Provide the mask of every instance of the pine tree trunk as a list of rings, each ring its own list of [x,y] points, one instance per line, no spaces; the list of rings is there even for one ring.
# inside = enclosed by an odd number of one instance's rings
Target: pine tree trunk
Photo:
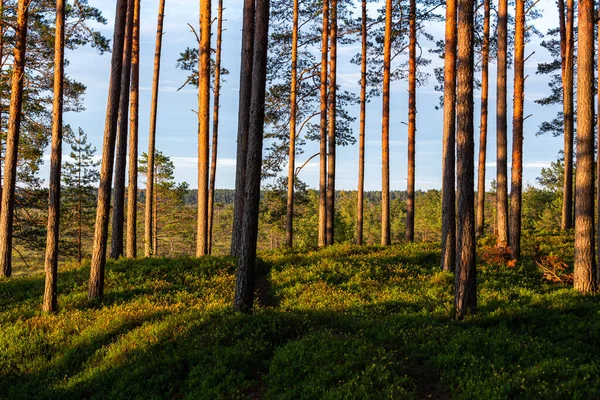
[[[157,28],[152,89],[149,141],[148,141],[146,189],[145,210],[145,256],[148,257],[152,255],[153,239],[152,215],[154,194],[154,171],[156,147],[155,146],[159,85],[160,75],[160,66],[162,47],[162,41],[164,18],[165,0],[160,0],[159,6]]]
[[[208,190],[209,162],[209,147],[210,105],[211,53],[211,0],[200,0],[200,46],[198,108],[198,215],[196,256],[199,257],[208,254]]]
[[[475,235],[474,189],[474,169],[473,84],[474,78],[473,65],[473,12],[474,0],[459,0],[458,7],[458,21],[457,80],[457,159],[458,212],[457,259],[455,279],[455,299],[456,317],[461,320],[465,315],[475,312],[477,303],[475,254],[476,250]]]
[[[515,49],[513,118],[513,135],[512,164],[510,218],[510,243],[511,259],[516,260],[520,258],[521,245],[521,219],[522,193],[523,151],[524,85],[525,81],[524,70],[525,0],[516,0],[515,5]]]
[[[414,241],[415,197],[415,153],[416,131],[416,35],[416,0],[410,0],[409,40],[409,82],[408,127],[408,163],[406,223],[406,240],[410,242]]]
[[[260,197],[260,190],[263,138],[264,129],[266,76],[267,70],[267,56],[269,21],[269,0],[256,0],[256,14],[251,95],[247,160],[245,203],[242,227],[242,231],[237,268],[235,293],[233,307],[235,311],[249,312],[252,308],[253,302],[256,252],[258,229],[258,216]]]
[[[64,75],[64,67],[65,9],[65,0],[56,0],[56,17],[55,40],[53,107],[52,124],[52,137],[49,188],[49,203],[47,233],[45,261],[45,288],[42,308],[44,312],[57,312],[58,249],[60,217],[61,171],[62,145],[62,138]]]
[[[293,225],[294,203],[295,164],[296,148],[295,150],[296,130],[297,104],[297,59],[298,37],[298,24],[299,4],[299,0],[294,0],[292,36],[291,84],[290,93],[290,140],[289,149],[288,178],[286,228],[286,243],[289,248],[293,247]]]
[[[320,112],[320,169],[319,192],[319,214],[318,237],[318,246],[322,247],[327,245],[327,84],[328,78],[329,26],[329,0],[323,0],[323,21],[321,51]]]
[[[158,255],[158,191],[156,185],[156,180],[155,185],[153,205],[153,224],[152,222],[153,231],[152,240],[153,238],[152,249],[152,254],[156,256]]]
[[[13,53],[14,57],[11,82],[11,94],[7,137],[6,141],[3,189],[1,200],[0,227],[0,260],[1,268],[5,277],[10,277],[12,273],[12,229],[14,213],[14,202],[17,172],[18,143],[19,143],[25,64],[28,12],[28,0],[19,0],[17,12],[16,39]]]
[[[498,44],[497,69],[497,104],[496,108],[497,116],[496,124],[497,134],[497,175],[496,179],[497,183],[496,201],[497,213],[497,243],[498,247],[505,248],[508,244],[508,199],[507,166],[507,6],[508,0],[499,0],[497,38]]]
[[[365,159],[365,142],[366,120],[366,101],[367,79],[367,47],[368,43],[367,30],[367,5],[366,0],[361,0],[361,9],[362,13],[361,18],[361,81],[360,104],[359,160],[358,184],[357,203],[357,215],[356,242],[359,246],[363,244],[364,210],[364,181]]]
[[[485,183],[486,169],[487,143],[488,117],[489,70],[489,53],[490,31],[490,0],[484,0],[484,18],[483,37],[482,60],[481,100],[480,140],[478,174],[477,207],[477,217],[476,234],[479,238],[484,235],[485,219],[485,207],[486,187]]]
[[[78,263],[81,264],[82,262],[82,236],[83,216],[83,212],[82,208],[83,206],[81,197],[82,197],[81,191],[79,194],[78,209]]]
[[[390,77],[391,55],[392,8],[392,0],[386,0],[385,26],[384,43],[383,76],[382,97],[382,181],[381,220],[382,222],[381,229],[381,245],[386,246],[391,245],[390,230],[390,174],[389,167],[390,163],[389,154],[390,97]]]
[[[326,202],[327,206],[326,235],[328,245],[333,245],[335,238],[335,193],[336,161],[336,119],[337,97],[337,31],[338,27],[337,16],[337,0],[330,0],[330,31],[329,35],[330,43],[330,53],[328,107],[328,142],[327,165],[327,189]]]
[[[127,233],[126,254],[127,258],[137,258],[137,219],[138,179],[138,137],[139,115],[139,79],[140,27],[140,0],[134,0],[134,20],[133,24],[132,41],[131,76],[130,103],[130,126],[129,149],[129,160],[127,206]]]
[[[567,8],[566,23],[564,29],[564,40],[561,39],[561,43],[564,43],[562,70],[563,96],[564,149],[564,173],[563,192],[564,196],[562,210],[562,230],[573,229],[573,163],[574,141],[574,75],[573,71],[574,41],[574,0],[567,0]],[[564,16],[560,19],[564,21]],[[563,15],[564,13],[564,4],[563,6]]]
[[[444,83],[444,118],[442,156],[442,247],[441,268],[445,271],[454,271],[456,259],[456,203],[455,180],[456,134],[456,40],[457,5],[455,0],[447,0],[446,5]]]
[[[109,87],[101,165],[95,228],[88,295],[89,299],[102,298],[104,289],[104,277],[110,208],[111,190],[118,117],[119,101],[121,86],[121,79],[125,30],[128,0],[118,0],[116,4],[116,14]]]
[[[234,214],[230,255],[238,256],[241,239],[242,227],[242,221],[244,213],[244,203],[246,168],[246,158],[248,143],[252,81],[254,42],[255,8],[255,0],[244,0],[240,77],[240,89],[238,115],[237,151],[236,162],[236,173]]]
[[[575,241],[574,264],[574,288],[583,293],[589,293],[597,290],[597,272],[595,262],[594,220],[594,78],[594,0],[580,0],[578,20],[577,99],[577,148],[576,183],[577,193],[575,199]]]
[[[123,66],[121,78],[121,88],[118,123],[118,132],[116,142],[116,153],[114,179],[113,213],[112,224],[112,234],[110,258],[117,259],[123,255],[124,223],[125,191],[126,159],[127,155],[127,133],[129,122],[129,116],[130,84],[132,59],[132,39],[134,11],[134,4],[135,0],[131,0],[128,5],[123,58]]]
[[[208,228],[208,254],[212,253],[213,224],[214,216],[214,200],[216,176],[218,149],[219,115],[221,79],[221,66],[223,19],[223,0],[219,0],[218,5],[217,28],[217,43],[215,61],[215,76],[214,91],[213,95],[214,99],[213,114],[213,130],[211,156],[211,164],[209,181]]]

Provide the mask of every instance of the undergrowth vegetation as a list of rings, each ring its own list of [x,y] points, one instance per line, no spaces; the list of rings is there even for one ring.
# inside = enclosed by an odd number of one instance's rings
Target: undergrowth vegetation
[[[525,262],[510,267],[495,259],[481,259],[478,268],[479,313],[459,322],[453,318],[452,275],[438,271],[439,251],[435,244],[404,244],[387,248],[339,246],[302,254],[286,251],[263,254],[257,267],[264,280],[256,309],[250,316],[231,312],[236,263],[230,258],[122,260],[108,264],[104,302],[91,304],[87,299],[88,265],[63,267],[59,277],[59,314],[40,314],[43,275],[0,280],[0,397],[12,399],[129,398],[228,398],[305,399],[389,398],[528,399],[600,399],[600,302],[598,297],[579,295],[564,284],[547,280],[534,259],[542,256],[567,257],[571,255],[545,253],[545,243],[557,239],[527,239]]]

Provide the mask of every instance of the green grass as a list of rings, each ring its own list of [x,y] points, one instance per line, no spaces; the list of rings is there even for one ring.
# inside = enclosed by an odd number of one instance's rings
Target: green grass
[[[0,280],[0,397],[11,399],[127,398],[166,398],[365,399],[457,398],[462,399],[600,399],[600,298],[580,295],[565,286],[544,283],[535,265],[526,262],[512,269],[496,265],[478,265],[479,313],[460,322],[453,320],[452,275],[438,271],[439,248],[430,244],[393,246],[389,248],[337,246],[318,252],[301,253],[284,252],[264,254],[258,267],[271,284],[268,300],[251,315],[234,314],[230,309],[235,281],[235,262],[229,258],[124,260],[107,264],[105,300],[101,305],[86,300],[89,267],[64,267],[59,276],[59,314],[41,315],[42,274]]]

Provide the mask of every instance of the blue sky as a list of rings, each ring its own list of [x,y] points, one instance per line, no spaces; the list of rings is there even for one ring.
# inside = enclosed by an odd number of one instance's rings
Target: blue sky
[[[189,86],[177,93],[177,88],[186,80],[186,72],[176,69],[176,61],[181,51],[194,44],[195,39],[187,24],[198,25],[198,0],[166,0],[166,5],[157,130],[157,149],[171,157],[176,167],[176,180],[188,182],[195,189],[197,180],[197,117],[193,110],[197,108],[196,89]],[[239,72],[239,59],[241,32],[241,0],[225,0],[223,50],[223,66],[231,72],[222,88],[220,136],[217,177],[217,188],[234,188]],[[536,64],[549,60],[549,55],[537,38],[526,46],[526,55],[536,52],[526,63],[526,84],[525,115],[533,114],[525,122],[524,161],[524,181],[533,185],[541,169],[555,159],[562,146],[562,138],[536,137],[537,128],[541,121],[554,117],[558,108],[538,105],[532,102],[548,93],[547,77],[535,75]],[[66,72],[72,77],[84,83],[88,88],[85,100],[86,111],[79,113],[67,113],[64,119],[74,127],[82,127],[97,148],[101,149],[107,96],[110,55],[101,56],[89,48],[82,48],[67,55],[70,61]],[[417,88],[417,128],[416,183],[417,189],[441,188],[441,150],[442,112],[434,109],[440,95],[433,90],[435,83],[432,76],[427,85]],[[158,0],[143,0],[142,5],[141,48],[140,139],[140,152],[147,151],[147,144],[154,48]],[[392,82],[391,109],[391,186],[393,190],[406,190],[407,133],[407,82]],[[365,190],[381,190],[381,99],[375,99],[367,106],[366,173]],[[336,189],[356,190],[358,146],[338,148]],[[339,54],[338,81],[344,89],[358,92],[359,68],[348,61],[359,51],[358,45],[341,47]],[[495,84],[496,64],[490,64],[490,112],[486,179],[488,186],[495,175]],[[542,0],[537,6],[544,11],[544,18],[535,22],[538,29],[544,33],[558,21],[555,3],[550,0]],[[100,8],[108,20],[108,24],[99,28],[111,39],[114,20],[114,0],[89,0],[90,5]],[[318,185],[318,157],[301,171],[301,178],[314,188]],[[443,23],[431,23],[427,29],[438,39],[443,38]],[[479,110],[479,92],[476,92],[475,107],[476,149],[478,148]],[[318,152],[316,144],[309,144],[297,161],[302,164],[309,155]],[[512,70],[509,70],[509,108],[512,109]],[[442,60],[435,58],[429,69],[442,64]],[[422,39],[424,50],[433,45]],[[358,120],[353,131],[358,135]],[[509,111],[509,133],[512,118]],[[369,4],[374,10],[378,4]],[[47,167],[41,173],[47,176]],[[358,113],[358,105],[353,112]]]

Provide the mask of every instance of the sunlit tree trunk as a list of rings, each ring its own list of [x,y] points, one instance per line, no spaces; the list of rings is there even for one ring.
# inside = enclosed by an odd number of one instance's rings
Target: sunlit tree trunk
[[[337,92],[337,31],[338,27],[337,16],[337,0],[330,0],[330,44],[329,88],[328,113],[328,141],[327,164],[327,225],[326,229],[327,235],[327,245],[334,245],[335,223],[335,189],[336,167],[336,122]]]
[[[297,59],[298,37],[298,24],[299,0],[294,0],[293,5],[292,49],[291,62],[290,113],[290,136],[289,149],[287,201],[286,230],[286,245],[291,248],[293,245],[293,224],[294,200],[295,164],[296,146],[295,148],[296,135],[297,99]]]
[[[562,223],[561,227],[565,230],[573,228],[573,163],[574,141],[574,75],[573,71],[574,41],[574,0],[567,0],[566,23],[564,16],[561,16],[561,33],[564,28],[564,33],[561,37],[562,60],[563,106],[564,140],[564,171],[563,188]],[[562,6],[562,14],[564,14],[564,3]]]
[[[484,235],[485,217],[485,199],[486,195],[485,188],[487,145],[488,115],[489,72],[489,53],[490,31],[490,0],[484,0],[484,18],[483,35],[482,58],[481,102],[480,138],[478,176],[477,205],[477,216],[476,235],[480,237]]]
[[[258,216],[259,208],[263,137],[264,129],[264,111],[267,65],[267,56],[269,21],[269,0],[256,0],[256,14],[254,44],[249,128],[246,176],[245,206],[243,218],[242,231],[237,268],[236,285],[233,308],[237,311],[247,312],[251,310],[253,303],[256,250],[258,231]]]
[[[153,206],[153,222],[152,226],[153,228],[153,232],[152,239],[153,237],[152,250],[152,255],[158,255],[158,191],[156,185],[157,182],[156,177],[156,170],[155,172],[155,189],[153,195],[154,195]]]
[[[140,25],[140,0],[134,0],[134,20],[133,24],[132,41],[131,76],[130,101],[130,122],[129,155],[128,187],[127,202],[127,231],[126,254],[127,258],[137,258],[137,209],[138,187],[138,138],[139,116],[139,79]]]
[[[597,290],[597,272],[595,262],[594,220],[594,78],[594,0],[579,0],[578,27],[578,55],[577,64],[578,68],[577,81],[577,149],[575,213],[574,288],[583,293],[589,293]]]
[[[456,259],[456,196],[455,189],[456,125],[455,121],[456,117],[456,20],[457,6],[455,0],[447,0],[446,5],[445,42],[444,81],[444,118],[442,154],[442,247],[441,268],[445,271],[454,271]]]
[[[327,245],[327,163],[327,83],[328,79],[329,19],[329,0],[323,0],[323,21],[321,51],[320,112],[320,169],[319,192],[319,214],[318,237],[318,246],[322,247]]]
[[[106,117],[98,194],[98,200],[90,275],[88,295],[90,299],[102,298],[104,290],[104,277],[108,231],[112,179],[117,128],[122,67],[126,19],[128,0],[118,0],[116,4],[116,14],[110,75]]]
[[[211,0],[200,0],[200,46],[198,104],[198,215],[196,256],[199,257],[208,254],[208,187],[209,165],[209,151],[210,93],[211,65]]]
[[[496,121],[497,139],[497,175],[496,179],[497,183],[496,196],[497,232],[497,246],[504,248],[508,245],[508,199],[507,166],[507,6],[508,0],[499,0],[497,36],[498,45],[497,66],[497,103],[496,107],[497,117]]]
[[[391,244],[390,231],[390,202],[389,198],[390,194],[389,149],[390,101],[390,76],[391,54],[392,7],[392,0],[386,0],[385,26],[384,43],[383,74],[382,97],[382,196],[381,206],[382,210],[381,241],[381,245],[386,246]]]
[[[25,66],[25,59],[29,0],[18,0],[17,19],[15,30],[16,38],[13,54],[13,63],[11,83],[11,93],[7,136],[4,163],[4,177],[1,201],[0,226],[0,259],[1,267],[4,276],[10,277],[12,273],[12,229],[14,213],[14,202],[17,171],[18,144],[19,142]]]
[[[148,152],[146,186],[145,211],[145,256],[148,257],[152,255],[153,239],[152,215],[154,194],[154,171],[156,146],[155,145],[159,87],[163,29],[164,19],[165,0],[160,0],[159,6],[157,27],[153,75],[149,138],[148,143]]]
[[[358,186],[357,201],[357,214],[356,243],[359,245],[363,245],[364,206],[364,181],[365,159],[365,142],[366,120],[366,101],[367,79],[367,47],[368,43],[367,30],[367,5],[366,0],[361,0],[361,9],[362,13],[361,18],[361,81],[360,104],[359,160]]]
[[[134,10],[134,4],[135,0],[131,0],[128,5],[123,58],[123,66],[121,80],[121,88],[117,136],[116,143],[116,153],[114,179],[114,190],[112,228],[112,235],[110,257],[116,259],[123,255],[125,191],[126,159],[127,155],[127,133],[129,122],[130,81],[131,75],[132,41]]]
[[[54,59],[54,83],[52,123],[52,137],[49,186],[49,204],[45,262],[45,288],[42,308],[44,312],[53,312],[57,311],[58,248],[59,238],[60,212],[61,176],[63,107],[64,73],[65,4],[65,0],[56,0],[56,15]]]
[[[416,49],[417,45],[416,36],[416,0],[410,0],[409,37],[409,79],[408,83],[409,87],[408,122],[408,168],[407,187],[406,230],[406,241],[414,241],[415,195],[415,153],[416,131]]]
[[[524,85],[525,81],[524,72],[524,48],[525,44],[524,40],[525,28],[525,0],[516,0],[515,5],[515,26],[514,83],[513,122],[512,172],[511,181],[510,216],[510,233],[509,237],[510,245],[511,259],[516,260],[520,258],[521,226],[522,184],[523,162],[523,127]]]
[[[455,299],[456,317],[461,320],[465,315],[475,312],[477,303],[476,286],[476,273],[475,254],[476,250],[475,235],[474,188],[474,170],[473,83],[474,79],[473,64],[473,12],[474,0],[458,0],[458,21],[457,80],[457,160],[458,212],[457,259],[455,279]]]
[[[215,61],[215,78],[213,98],[214,98],[213,113],[213,130],[211,156],[211,165],[209,181],[208,228],[208,254],[212,253],[213,222],[214,218],[214,198],[215,190],[218,147],[219,117],[221,78],[221,62],[222,42],[223,20],[223,0],[219,0],[218,4],[217,29],[217,41]]]

